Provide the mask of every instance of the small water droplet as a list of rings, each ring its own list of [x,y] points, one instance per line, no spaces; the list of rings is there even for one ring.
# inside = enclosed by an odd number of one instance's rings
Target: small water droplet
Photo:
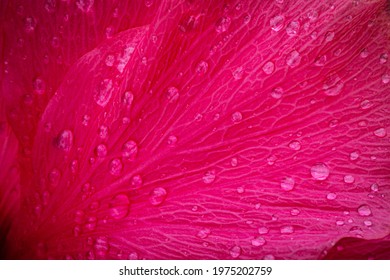
[[[98,106],[105,107],[109,102],[113,93],[114,88],[113,87],[113,83],[111,79],[104,79],[100,84],[94,96],[94,99]]]
[[[295,180],[293,178],[289,177],[284,177],[286,178],[283,178],[280,184],[281,188],[285,191],[289,191],[293,190],[293,189],[295,185]]]
[[[170,103],[172,103],[178,100],[179,96],[179,90],[175,87],[169,87],[167,90],[166,94],[167,98],[168,99]]]
[[[129,254],[128,259],[131,260],[138,260],[138,254],[135,252],[133,252]]]
[[[121,219],[127,216],[129,212],[130,204],[130,202],[128,196],[124,194],[119,194],[115,196],[114,196],[109,203],[109,210],[110,216],[114,219]]]
[[[289,148],[291,148],[293,150],[297,151],[301,149],[301,145],[299,141],[295,140],[291,141],[289,144]]]
[[[90,11],[94,3],[94,0],[77,0],[76,3],[77,6],[82,12],[87,13]]]
[[[300,210],[296,208],[295,208],[291,210],[290,213],[292,216],[298,216],[300,214]]]
[[[52,13],[56,11],[56,3],[57,5],[56,1],[58,0],[46,0],[44,6],[46,11],[50,13]]]
[[[342,226],[346,223],[344,221],[338,220],[336,222],[337,227],[338,226]]]
[[[106,256],[109,249],[109,245],[107,237],[98,237],[95,242],[94,247],[94,251],[95,255],[99,258],[103,258]]]
[[[320,181],[326,180],[328,178],[329,174],[329,168],[323,163],[317,163],[311,167],[311,174],[314,179]]]
[[[73,135],[72,131],[68,130],[62,130],[55,139],[54,143],[57,148],[66,152],[69,152],[71,149],[73,145]]]
[[[277,159],[276,156],[272,155],[268,157],[267,160],[268,165],[273,166]]]
[[[116,158],[112,160],[111,161],[109,165],[110,173],[115,176],[117,176],[121,174],[123,167],[123,165],[120,159]]]
[[[104,125],[100,126],[100,127],[98,131],[98,134],[101,139],[106,139],[108,135],[108,127]]]
[[[335,35],[335,32],[331,31],[329,33],[328,31],[325,35],[325,40],[326,42],[330,42],[334,39]]]
[[[233,246],[230,250],[230,254],[232,258],[238,258],[241,254],[242,250],[241,247],[237,246]]]
[[[263,259],[266,260],[275,260],[275,256],[271,254],[266,254],[268,255],[265,255]]]
[[[102,158],[104,158],[107,154],[107,148],[105,144],[99,144],[95,149],[95,153],[97,157]]]
[[[280,87],[275,87],[277,88],[272,89],[271,94],[272,97],[276,99],[280,99],[283,95],[284,94],[284,90]]]
[[[373,183],[370,188],[371,188],[371,191],[374,192],[378,192],[379,188],[378,184],[374,183]]]
[[[167,144],[172,147],[175,146],[178,140],[176,136],[172,135],[171,135],[168,137]]]
[[[310,10],[307,14],[308,19],[312,22],[314,22],[318,19],[318,15],[319,16],[317,11],[313,10]]]
[[[275,66],[273,62],[271,61],[267,61],[269,62],[266,62],[262,68],[262,70],[263,70],[265,74],[269,75],[273,73],[275,69]]]
[[[245,192],[245,191],[244,187],[240,186],[242,187],[237,187],[237,193],[241,194]]]
[[[131,180],[131,184],[133,188],[138,188],[142,187],[143,183],[143,180],[141,175],[137,174],[138,175],[134,175]]]
[[[138,147],[136,142],[132,140],[130,140],[126,142],[122,147],[121,153],[123,158],[127,160],[134,160],[136,157],[138,153]]]
[[[205,184],[210,184],[214,182],[216,177],[215,170],[209,170],[211,171],[207,171],[204,175],[202,179]]]
[[[230,26],[231,22],[231,19],[228,17],[224,16],[217,20],[215,27],[216,32],[221,33],[226,32]]]
[[[358,209],[358,214],[361,216],[370,216],[372,213],[370,207],[367,205],[361,205]]]
[[[293,37],[291,36],[296,36],[299,32],[300,27],[300,23],[297,21],[293,21],[291,22],[290,22],[288,26],[286,28],[286,32],[289,36]]]
[[[332,74],[326,78],[324,82],[323,87],[324,93],[328,96],[335,96],[339,95],[342,90],[344,86],[344,84],[340,77],[336,74]]]
[[[191,210],[194,212],[198,211],[198,206],[194,205],[196,206],[193,206]]]
[[[345,175],[344,178],[344,182],[347,183],[351,184],[352,183],[356,180],[355,179],[352,175]]]
[[[61,177],[61,173],[58,169],[54,168],[55,169],[52,169],[48,176],[49,182],[51,186],[57,186],[59,183]]]
[[[273,31],[277,32],[281,30],[284,26],[284,17],[280,15],[277,15],[270,19],[270,26]]]
[[[258,228],[258,233],[261,234],[266,234],[270,231],[269,230],[267,227],[263,226]]]
[[[115,56],[110,54],[106,56],[105,62],[106,66],[111,67],[114,65],[115,60]]]
[[[88,217],[86,222],[85,227],[87,230],[92,231],[96,229],[97,222],[97,218],[95,217]]]
[[[84,126],[88,126],[90,120],[90,116],[88,115],[84,115],[83,118],[82,123]]]
[[[33,82],[33,92],[37,95],[41,95],[45,93],[46,89],[46,85],[43,79],[41,78],[36,78]]]
[[[198,76],[199,74],[200,76],[205,74],[208,70],[209,66],[207,62],[202,60],[197,64],[197,65],[195,70]]]
[[[231,159],[231,165],[232,167],[236,167],[238,164],[238,159],[234,157],[234,158]]]
[[[51,41],[51,46],[54,48],[58,48],[60,45],[60,39],[56,36],[54,36]]]
[[[284,226],[280,228],[280,232],[283,234],[290,234],[294,233],[294,229],[293,226]]]
[[[299,52],[295,50],[294,50],[288,54],[286,58],[286,64],[292,68],[294,68],[298,66],[300,64],[301,60],[301,56]]]
[[[386,73],[384,73],[381,78],[383,84],[388,84],[390,81],[390,74]]]
[[[368,220],[365,220],[364,223],[365,226],[370,227],[373,225],[372,221]]]
[[[133,102],[134,98],[134,96],[132,92],[128,91],[127,91],[125,92],[124,92],[122,100],[124,106],[128,108],[130,108]]]
[[[369,54],[368,50],[365,48],[360,52],[360,57],[363,58],[367,58]]]
[[[83,224],[85,220],[85,215],[84,211],[80,210],[77,210],[75,213],[74,222],[77,224]]]
[[[387,63],[388,59],[388,54],[386,53],[382,53],[379,58],[380,65],[381,64],[383,64]]]
[[[231,117],[231,118],[234,123],[240,122],[242,119],[243,118],[241,113],[239,112],[234,112]]]
[[[360,103],[360,107],[363,109],[368,109],[372,107],[373,105],[374,104],[370,101],[368,100],[364,100]]]
[[[378,130],[377,128],[374,132],[374,135],[380,138],[384,138],[387,134],[386,130],[384,129],[386,128],[379,128]]]
[[[350,160],[354,161],[355,160],[359,158],[359,152],[358,151],[354,151],[350,153]]]
[[[154,188],[150,194],[149,201],[153,206],[156,206],[161,204],[165,201],[167,194],[167,193],[166,189],[161,187],[156,187],[158,188]]]
[[[30,33],[34,32],[35,29],[37,24],[36,20],[32,17],[26,17],[24,20],[24,29],[26,33]]]
[[[335,200],[337,197],[338,196],[334,193],[328,193],[326,197],[328,200]]]
[[[209,229],[204,229],[200,230],[197,234],[197,238],[198,237],[202,239],[204,239],[208,237],[211,232]]]
[[[263,246],[266,242],[266,240],[262,237],[258,237],[254,239],[251,242],[252,245],[256,247]]]
[[[315,66],[321,67],[325,65],[327,61],[327,57],[326,55],[322,55],[322,56],[317,57],[314,62]]]
[[[235,69],[232,74],[235,80],[238,80],[243,78],[243,71],[244,73],[243,67],[238,67],[237,69],[236,67],[236,71]]]

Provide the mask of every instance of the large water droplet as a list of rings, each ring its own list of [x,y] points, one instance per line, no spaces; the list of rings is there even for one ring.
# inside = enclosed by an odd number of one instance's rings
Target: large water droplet
[[[322,181],[328,178],[329,174],[329,168],[323,163],[317,163],[311,167],[311,173],[312,177],[316,180]]]
[[[202,178],[203,182],[206,184],[210,184],[214,182],[216,177],[216,173],[215,170],[209,170],[211,171],[207,171]]]
[[[280,31],[284,26],[284,17],[280,15],[278,15],[270,19],[270,25],[272,30],[276,32]]]
[[[200,230],[197,234],[197,238],[198,237],[202,239],[204,239],[208,237],[211,232],[209,229],[204,229]]]
[[[111,98],[113,91],[113,83],[111,79],[105,79],[100,83],[99,87],[94,96],[94,99],[98,106],[105,107],[109,102]]]
[[[258,237],[254,239],[251,242],[252,245],[256,247],[263,246],[266,242],[266,240],[262,237]]]
[[[266,62],[262,68],[262,70],[263,70],[265,74],[269,75],[273,73],[275,69],[275,66],[273,62],[271,61],[267,61],[269,62]]]
[[[335,96],[339,95],[342,90],[344,86],[344,84],[341,79],[337,74],[331,74],[324,82],[323,87],[324,93],[329,96]]]
[[[296,36],[299,32],[300,27],[300,23],[297,21],[293,21],[291,22],[290,22],[288,26],[286,28],[286,33],[290,36]]]
[[[286,178],[283,178],[280,184],[281,188],[286,191],[290,191],[293,190],[295,184],[295,180],[293,178],[289,177],[284,177]]]
[[[226,32],[228,29],[231,23],[231,19],[229,17],[225,17],[225,16],[217,20],[215,27],[216,32],[221,33]]]
[[[109,203],[109,212],[111,217],[115,219],[121,219],[127,216],[129,212],[130,204],[130,202],[128,196],[124,194],[119,194],[115,196],[114,196]]]
[[[384,138],[387,134],[386,130],[384,129],[386,128],[379,128],[378,130],[377,128],[374,132],[374,135],[380,138]]]
[[[289,148],[291,148],[293,150],[297,151],[301,149],[301,145],[299,141],[294,140],[289,143]]]
[[[283,234],[291,234],[295,231],[294,230],[293,226],[284,226],[280,228],[280,232]]]
[[[95,152],[96,156],[100,158],[104,158],[107,154],[107,148],[105,144],[100,144],[96,147]]]
[[[138,151],[138,147],[136,142],[132,140],[128,140],[122,147],[122,151],[121,149],[122,156],[123,158],[129,160],[133,160],[136,158]]]
[[[231,117],[232,121],[235,123],[240,122],[242,119],[242,114],[239,112],[234,112]]]
[[[57,148],[66,152],[69,152],[71,149],[73,145],[73,135],[72,131],[68,130],[62,130],[55,139],[54,141],[55,145]]]
[[[372,213],[370,207],[367,205],[361,205],[358,209],[358,214],[361,216],[370,216]]]
[[[351,184],[352,183],[356,180],[355,179],[352,175],[345,175],[344,178],[344,182],[347,183]]]
[[[41,95],[45,93],[46,89],[46,85],[43,79],[39,78],[36,78],[33,82],[33,92],[38,95]]]
[[[110,162],[109,167],[110,173],[115,176],[117,176],[121,174],[123,167],[123,165],[120,159],[116,158]]]
[[[149,198],[149,202],[154,206],[160,205],[161,204],[165,201],[167,194],[167,193],[166,189],[161,187],[156,187],[158,188],[154,188],[150,194]]]
[[[242,250],[241,247],[237,246],[233,246],[230,250],[230,254],[232,258],[238,258],[241,254]]]
[[[94,0],[77,0],[76,3],[77,6],[82,12],[87,13],[90,11],[94,3]]]
[[[295,50],[294,50],[288,54],[286,58],[286,64],[292,68],[294,68],[298,66],[300,64],[301,60],[301,56],[299,52]]]
[[[284,94],[284,90],[280,87],[275,87],[277,88],[272,89],[271,94],[272,97],[276,99],[280,99],[283,95]]]

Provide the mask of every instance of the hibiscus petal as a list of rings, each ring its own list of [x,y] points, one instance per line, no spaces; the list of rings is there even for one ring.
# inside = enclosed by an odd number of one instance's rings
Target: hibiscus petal
[[[172,3],[165,0],[150,26],[125,31],[87,54],[72,67],[43,115],[36,137],[33,153],[34,176],[31,191],[41,193],[35,203],[41,203],[43,211],[38,217],[25,216],[34,222],[28,236],[15,229],[15,243],[10,244],[17,257],[71,258],[222,259],[234,258],[249,259],[318,259],[342,238],[357,237],[367,240],[383,238],[389,234],[388,117],[388,64],[386,59],[388,40],[383,31],[386,25],[383,12],[385,1],[355,5],[341,1],[334,4],[271,3],[243,2],[239,5]],[[17,248],[16,240],[24,241]]]

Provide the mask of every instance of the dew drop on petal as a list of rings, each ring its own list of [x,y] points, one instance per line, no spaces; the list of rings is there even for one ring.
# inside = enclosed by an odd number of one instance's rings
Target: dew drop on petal
[[[149,198],[149,202],[154,206],[157,206],[161,204],[165,201],[167,194],[167,193],[166,189],[161,187],[156,187],[158,188],[154,188],[150,194]]]
[[[120,159],[116,158],[112,160],[109,165],[109,169],[111,174],[117,176],[121,174],[123,167],[123,165]]]
[[[318,12],[314,10],[310,10],[307,14],[308,19],[312,22],[316,21],[317,20],[319,15],[318,16]]]
[[[292,216],[298,216],[300,214],[300,210],[296,208],[295,208],[291,210],[290,213]]]
[[[380,138],[384,138],[387,134],[386,130],[384,129],[386,128],[379,128],[378,130],[377,128],[374,132],[374,135]]]
[[[195,70],[198,76],[199,74],[200,76],[206,74],[206,73],[208,70],[209,66],[207,62],[202,60],[203,61],[200,61],[197,65]]]
[[[104,158],[107,154],[107,148],[105,144],[99,144],[95,149],[95,153],[97,157],[102,158]]]
[[[37,95],[41,95],[45,93],[46,89],[46,85],[43,79],[39,78],[36,78],[33,82],[33,92]]]
[[[300,64],[301,60],[301,56],[299,52],[295,50],[294,50],[288,54],[286,58],[286,64],[292,68],[294,68],[298,66]]]
[[[256,247],[263,246],[266,242],[266,240],[262,237],[258,237],[254,239],[251,242],[252,245]]]
[[[373,105],[374,104],[370,101],[368,100],[364,100],[360,103],[360,107],[365,110],[366,109],[368,109],[372,107]]]
[[[368,57],[369,53],[367,49],[365,47],[360,53],[360,57],[363,58],[364,58]]]
[[[273,73],[275,69],[275,66],[273,62],[271,61],[267,61],[269,62],[266,62],[262,68],[262,70],[263,70],[265,74],[269,75]]]
[[[238,258],[241,254],[242,250],[241,247],[237,246],[232,246],[234,247],[230,248],[230,254],[232,258]]]
[[[293,37],[291,36],[296,36],[299,32],[300,27],[300,23],[297,21],[294,21],[290,22],[286,28],[286,32],[289,36]]]
[[[317,163],[311,167],[311,174],[314,179],[320,181],[326,180],[328,178],[329,174],[329,168],[323,163]]]
[[[289,191],[293,190],[293,189],[295,185],[295,180],[293,178],[289,177],[284,177],[286,178],[283,178],[280,184],[281,188],[285,191]]]
[[[358,209],[358,214],[361,216],[370,216],[372,213],[370,207],[367,205],[361,205]]]
[[[284,26],[284,17],[280,15],[277,15],[270,19],[270,26],[273,31],[277,32],[281,30]]]
[[[266,260],[275,260],[275,256],[271,254],[266,254],[268,255],[265,255],[263,259]]]
[[[134,175],[131,180],[131,186],[134,188],[138,188],[142,187],[143,183],[143,180],[141,175],[137,174],[138,175]]]
[[[235,157],[231,159],[231,165],[232,167],[236,167],[238,164],[238,159]]]
[[[108,127],[104,125],[103,125],[99,127],[98,134],[101,139],[106,139],[108,135]]]
[[[336,222],[337,227],[338,226],[342,226],[346,223],[344,221],[338,220]]]
[[[280,228],[280,232],[283,234],[291,234],[295,231],[294,230],[293,226],[284,226]]]
[[[94,0],[77,0],[76,3],[77,8],[81,10],[82,12],[87,13],[90,11],[94,3]]]
[[[383,64],[387,63],[388,59],[388,54],[386,53],[382,53],[379,58],[380,65],[381,64]]]
[[[390,74],[386,73],[382,75],[381,79],[383,84],[388,84],[390,81]]]
[[[332,74],[326,78],[323,84],[323,88],[322,86],[324,93],[328,96],[335,96],[339,95],[342,90],[344,86],[344,84],[340,77],[336,74]]]
[[[111,67],[114,65],[115,60],[115,56],[110,54],[106,56],[105,62],[106,66]]]
[[[231,22],[231,19],[228,17],[224,16],[217,20],[215,27],[216,32],[221,33],[226,32],[230,26]]]
[[[344,182],[347,183],[351,184],[352,183],[356,180],[355,179],[352,175],[345,175],[344,178]]]
[[[204,175],[202,179],[205,184],[210,184],[214,182],[216,177],[215,170],[209,170],[211,171],[207,171]]]
[[[374,183],[373,183],[370,188],[371,188],[371,191],[374,192],[378,192],[379,188],[378,184]]]
[[[297,151],[301,149],[301,145],[299,141],[294,140],[289,143],[289,148],[291,148],[293,150]]]
[[[179,98],[179,90],[175,87],[169,87],[167,90],[166,94],[167,98],[168,99],[170,103],[172,103],[178,100]]]
[[[373,225],[372,221],[368,220],[365,220],[364,223],[365,226],[369,227]]]
[[[241,113],[239,112],[234,112],[231,117],[231,118],[234,123],[240,122],[242,119],[243,118]]]
[[[327,57],[326,55],[322,55],[322,56],[317,57],[314,62],[314,65],[320,67],[324,66],[325,65],[327,61]]]
[[[272,97],[276,99],[280,99],[283,95],[284,94],[284,90],[280,87],[275,87],[277,88],[272,89],[271,94]]]
[[[328,31],[325,35],[325,40],[326,42],[330,42],[334,39],[335,35],[335,32],[331,31],[329,33]]]
[[[326,197],[328,200],[335,200],[337,197],[338,196],[334,193],[328,193]]]
[[[130,140],[123,144],[121,152],[123,158],[129,160],[134,160],[136,157],[138,153],[138,146],[136,142],[132,140]]]
[[[270,231],[269,230],[267,227],[263,226],[258,228],[258,233],[261,234],[266,234]]]
[[[109,203],[109,212],[111,217],[115,219],[121,219],[127,216],[129,212],[130,204],[130,202],[128,196],[124,194],[119,194],[115,196],[114,196]]]
[[[175,146],[178,140],[176,136],[172,135],[171,135],[168,137],[167,144],[172,147]]]
[[[97,105],[104,107],[108,104],[112,96],[114,88],[113,87],[113,83],[111,79],[104,79],[100,84],[96,92],[95,91],[94,99]]]
[[[62,130],[55,139],[54,143],[57,148],[66,152],[69,152],[71,149],[73,145],[73,135],[72,131],[68,130]]]
[[[239,67],[235,69],[232,74],[234,79],[237,80],[239,80],[243,78],[243,71],[244,73],[243,67]]]
[[[200,230],[197,234],[197,238],[198,237],[202,239],[204,239],[208,237],[211,232],[209,229],[204,229]]]
[[[358,159],[359,157],[359,152],[355,151],[354,151],[350,153],[350,160],[352,160],[353,161]]]
[[[26,17],[24,20],[24,29],[26,33],[30,33],[34,32],[35,28],[36,28],[37,24],[36,20],[32,17]]]

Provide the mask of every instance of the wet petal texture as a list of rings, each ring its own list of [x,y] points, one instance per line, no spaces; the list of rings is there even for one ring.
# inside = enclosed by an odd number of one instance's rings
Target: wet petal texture
[[[19,143],[21,182],[20,208],[3,235],[7,238],[7,258],[148,259],[265,259],[387,258],[380,248],[387,248],[390,230],[389,169],[389,24],[385,1],[338,1],[323,3],[285,1],[135,1],[121,9],[103,7],[92,1],[46,1],[39,11],[27,5],[3,8],[7,17],[2,88],[7,117]],[[45,64],[44,43],[60,30],[68,36],[51,42],[49,62]],[[8,30],[15,23],[21,33],[13,34]],[[59,49],[65,62],[58,64]],[[78,38],[83,42],[79,48],[73,44]],[[28,40],[27,48],[18,49],[18,42],[24,46]]]

